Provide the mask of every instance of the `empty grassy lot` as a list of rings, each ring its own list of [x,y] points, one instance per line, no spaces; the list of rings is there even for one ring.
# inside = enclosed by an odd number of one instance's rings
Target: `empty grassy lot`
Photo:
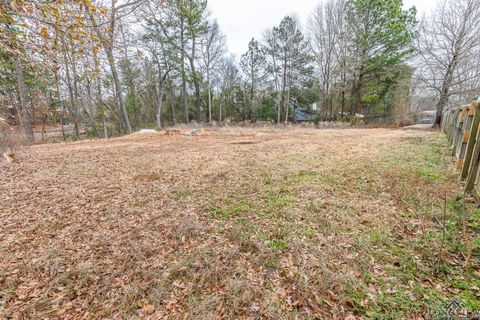
[[[480,213],[469,201],[464,202],[461,190],[444,137],[439,133],[427,131],[378,129],[312,130],[223,129],[203,132],[198,136],[135,135],[114,140],[33,146],[17,153],[18,163],[12,167],[0,165],[0,318],[27,319],[396,319],[427,319],[429,310],[455,298],[471,309],[480,309],[480,242],[478,236]]]

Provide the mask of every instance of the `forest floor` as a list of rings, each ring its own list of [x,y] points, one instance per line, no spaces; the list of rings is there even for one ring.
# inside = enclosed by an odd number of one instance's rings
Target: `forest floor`
[[[461,184],[443,134],[426,130],[379,129],[329,130],[301,129],[227,129],[203,131],[197,136],[159,134],[148,136],[136,134],[118,139],[32,146],[17,151],[18,164],[0,164],[0,318],[29,319],[357,319],[363,318],[404,319],[432,318],[430,313],[455,298],[469,310],[480,309],[480,240],[474,232],[480,225],[480,211],[463,199]]]

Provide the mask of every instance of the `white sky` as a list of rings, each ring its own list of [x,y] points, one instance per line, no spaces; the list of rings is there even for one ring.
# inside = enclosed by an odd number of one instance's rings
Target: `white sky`
[[[221,28],[227,36],[229,50],[238,57],[247,50],[248,44],[252,37],[260,40],[264,30],[279,24],[283,17],[293,13],[300,17],[304,26],[308,17],[320,0],[213,0],[208,0],[209,6],[212,12],[212,16],[217,18]],[[404,4],[406,8],[415,5],[418,11],[418,16],[434,7],[438,0],[404,0]]]

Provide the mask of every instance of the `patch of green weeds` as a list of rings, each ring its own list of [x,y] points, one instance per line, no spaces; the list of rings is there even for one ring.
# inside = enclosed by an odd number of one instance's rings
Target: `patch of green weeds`
[[[301,181],[305,181],[314,179],[317,175],[318,174],[314,171],[303,171],[303,170],[298,173],[298,177]]]
[[[267,247],[273,249],[282,251],[287,249],[289,248],[288,243],[287,241],[283,240],[275,240],[267,243]]]
[[[255,205],[250,198],[242,198],[238,199],[232,198],[227,198],[221,206],[213,206],[211,213],[214,218],[222,220],[228,220],[241,214],[251,212],[255,210]]]
[[[367,311],[364,305],[363,300],[367,298],[367,291],[361,287],[356,284],[354,288],[354,285],[348,284],[345,290],[345,294],[348,299],[352,309],[356,312],[363,314]]]

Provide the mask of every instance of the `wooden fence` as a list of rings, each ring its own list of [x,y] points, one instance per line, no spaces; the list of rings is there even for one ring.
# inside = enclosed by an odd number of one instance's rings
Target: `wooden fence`
[[[472,193],[480,204],[480,132],[479,128],[480,118],[479,102],[472,102],[474,103],[457,108],[446,109],[443,114],[441,126],[447,137],[452,149],[453,155],[457,158],[456,165],[457,169],[461,171],[461,176],[462,180],[466,180],[465,192]]]

